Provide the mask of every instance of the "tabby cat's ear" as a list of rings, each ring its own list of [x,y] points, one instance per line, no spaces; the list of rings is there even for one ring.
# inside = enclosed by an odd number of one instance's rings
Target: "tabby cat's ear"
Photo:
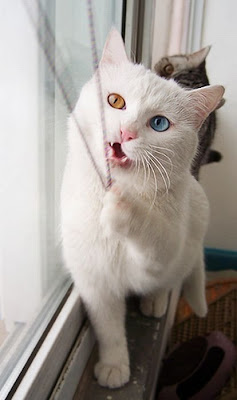
[[[103,51],[102,57],[100,63],[100,65],[107,64],[115,64],[119,65],[121,63],[125,62],[129,62],[128,58],[126,54],[123,40],[119,32],[114,28],[110,31],[110,32],[107,38]]]
[[[211,112],[216,109],[221,100],[225,90],[223,86],[217,85],[207,86],[197,89],[192,90],[187,92],[189,98],[191,110],[194,110],[193,117],[193,121],[196,128],[199,128]]]
[[[211,46],[206,46],[208,47],[202,48],[202,49],[198,51],[188,55],[188,59],[189,65],[190,63],[192,67],[198,67],[206,58],[209,53]]]

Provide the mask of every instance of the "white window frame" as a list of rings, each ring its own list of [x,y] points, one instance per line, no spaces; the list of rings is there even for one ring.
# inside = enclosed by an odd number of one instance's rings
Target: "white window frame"
[[[41,349],[42,339],[46,344],[48,342],[50,329],[55,326],[54,322],[60,310],[60,315],[68,301],[65,299],[71,299],[65,313],[64,317],[67,322],[67,310],[70,309],[70,314],[72,311],[72,305],[70,306],[71,301],[77,309],[76,317],[74,315],[75,320],[78,324],[77,331],[79,330],[83,317],[82,307],[79,301],[75,299],[75,296],[70,295],[72,284],[69,278],[65,283],[65,277],[62,277],[61,284],[57,285],[45,299],[40,313],[30,326],[27,324],[20,333],[15,341],[16,337],[10,338],[9,343],[7,342],[4,350],[10,349],[12,355],[16,354],[16,358],[10,358],[6,367],[5,372],[8,376],[0,392],[0,398],[5,399],[12,398],[12,394],[14,393],[21,382],[22,376],[22,371],[27,371],[24,376],[26,377],[28,373],[28,380],[30,386],[34,375],[29,367],[32,360],[32,358],[39,348]],[[67,350],[67,341],[72,340],[72,334],[71,325],[69,325],[65,339],[65,347]],[[77,327],[73,324],[74,330]],[[54,365],[52,364],[51,368],[54,369]],[[9,368],[12,371],[9,373]]]
[[[57,317],[39,350],[35,356],[21,382],[12,398],[16,400],[22,399],[27,400],[39,400],[46,399],[52,391],[57,378],[77,336],[82,325],[84,314],[81,302],[75,290],[73,290]],[[87,350],[84,360],[80,359],[82,371],[84,369],[92,347],[94,343],[94,338],[92,334],[89,340],[85,343]]]

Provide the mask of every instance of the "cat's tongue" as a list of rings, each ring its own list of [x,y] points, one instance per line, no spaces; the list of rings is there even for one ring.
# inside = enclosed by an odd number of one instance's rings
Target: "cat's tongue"
[[[116,142],[116,143],[109,143],[111,151],[110,152],[110,159],[112,160],[113,164],[123,166],[121,167],[126,167],[130,165],[130,161],[126,155],[123,151],[120,143]]]
[[[111,146],[114,151],[114,154],[113,155],[117,158],[121,158],[126,157],[125,153],[122,151],[121,144],[119,143],[115,143]]]

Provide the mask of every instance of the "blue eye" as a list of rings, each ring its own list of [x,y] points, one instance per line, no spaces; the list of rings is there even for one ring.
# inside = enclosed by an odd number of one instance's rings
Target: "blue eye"
[[[158,132],[162,132],[167,130],[170,126],[170,122],[169,121],[166,117],[161,116],[157,115],[159,116],[155,116],[152,118],[151,119],[149,123],[152,129],[153,129]]]

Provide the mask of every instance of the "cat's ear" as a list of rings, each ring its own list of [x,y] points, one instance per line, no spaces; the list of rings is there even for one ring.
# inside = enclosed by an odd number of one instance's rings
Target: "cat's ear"
[[[197,89],[192,90],[187,92],[189,98],[191,110],[194,110],[194,123],[196,128],[199,128],[211,112],[216,109],[221,100],[225,90],[223,86],[217,85],[207,86]]]
[[[188,61],[190,65],[190,66],[194,67],[198,67],[206,58],[209,53],[211,46],[206,46],[208,47],[203,48],[198,51],[188,55]]]
[[[125,62],[129,62],[128,58],[126,54],[123,40],[119,32],[114,28],[110,31],[110,32],[107,38],[103,51],[102,57],[100,61],[100,65],[107,64],[119,64]]]

